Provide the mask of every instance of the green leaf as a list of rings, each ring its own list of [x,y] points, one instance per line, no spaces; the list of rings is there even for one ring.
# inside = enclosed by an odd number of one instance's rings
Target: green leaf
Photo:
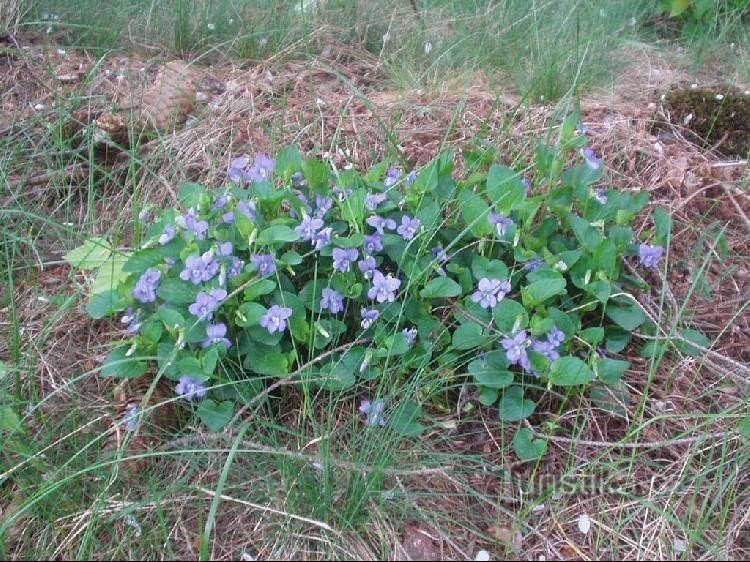
[[[603,358],[596,361],[595,366],[600,380],[607,384],[614,385],[619,383],[623,375],[631,365],[628,361],[617,360],[609,358]]]
[[[217,432],[222,429],[225,425],[231,421],[234,411],[234,406],[233,402],[229,400],[218,403],[208,397],[202,401],[200,406],[196,412],[199,417],[211,432]]]
[[[504,166],[493,165],[488,172],[487,181],[487,192],[496,209],[506,215],[519,203],[525,198],[525,190],[520,173]]]
[[[356,380],[353,370],[348,367],[348,365],[340,361],[331,361],[321,367],[319,372],[313,374],[314,379],[319,379],[314,382],[319,387],[329,391],[337,391],[344,390],[351,387],[355,384]]]
[[[86,306],[86,310],[91,317],[95,319],[100,319],[110,315],[113,313],[124,309],[120,296],[116,291],[111,290],[105,292],[93,295],[89,300]]]
[[[479,324],[472,322],[463,324],[454,331],[452,340],[454,348],[461,350],[468,350],[480,346],[485,342],[482,333],[482,328]]]
[[[420,296],[423,298],[445,298],[456,297],[461,294],[461,286],[453,280],[447,277],[439,277],[429,281],[425,287],[420,292]]]
[[[591,327],[581,331],[578,336],[584,341],[588,343],[593,347],[595,347],[604,340],[604,328],[600,327]]]
[[[273,292],[276,288],[276,283],[274,280],[267,278],[260,278],[248,285],[245,289],[243,295],[245,301],[254,301],[259,297]]]
[[[134,273],[141,273],[150,267],[156,266],[162,263],[166,257],[178,258],[181,251],[185,247],[185,242],[180,239],[176,239],[163,246],[151,247],[139,250],[130,256],[122,267],[123,272]]]
[[[201,197],[206,193],[206,189],[202,185],[192,182],[182,182],[179,187],[179,200],[182,206],[186,208],[195,208],[199,207],[201,201]]]
[[[738,421],[738,428],[740,432],[745,438],[750,439],[750,416],[746,416]]]
[[[159,297],[165,301],[177,304],[190,304],[196,301],[197,295],[201,291],[200,287],[189,282],[174,278],[163,279],[156,292]]]
[[[282,376],[288,374],[289,364],[287,355],[279,352],[274,352],[262,355],[249,362],[252,366],[252,370],[260,374],[274,376]],[[251,358],[249,354],[247,358]]]
[[[528,313],[522,304],[512,299],[505,298],[492,309],[493,318],[498,329],[502,332],[512,332],[514,328],[523,329],[528,325],[529,320]]]
[[[101,266],[110,259],[112,253],[112,249],[108,241],[102,238],[89,238],[82,245],[70,251],[63,256],[66,261],[74,268],[81,269],[95,269]]]
[[[566,282],[564,278],[552,278],[536,281],[521,289],[523,303],[527,307],[534,307],[559,294],[565,293],[566,287]]]
[[[601,234],[586,220],[571,213],[568,218],[576,237],[585,249],[593,254],[603,241]]]
[[[421,415],[421,407],[412,401],[406,401],[398,407],[395,413],[389,418],[387,418],[387,427],[397,433],[408,436],[418,436],[427,428],[423,425],[415,420]]]
[[[619,353],[629,344],[632,338],[632,334],[629,332],[617,326],[608,326],[605,330],[606,341],[605,348],[610,353]]]
[[[705,348],[711,348],[711,340],[699,331],[689,328],[685,328],[680,331],[680,335],[688,342],[675,339],[676,340],[672,340],[673,345],[680,351],[685,354],[692,357],[700,356],[703,352],[689,343],[691,342]]]
[[[289,250],[282,255],[279,259],[279,263],[283,265],[293,266],[302,263],[303,259],[301,255],[297,252],[293,250]]]
[[[289,227],[284,225],[274,225],[265,229],[258,234],[257,240],[257,244],[262,245],[268,245],[280,242],[293,242],[299,240],[300,236],[299,234]]]
[[[2,405],[0,408],[0,433],[17,433],[15,432],[23,433],[24,431],[21,420],[14,410],[10,405]]]
[[[185,325],[185,320],[182,314],[175,309],[162,305],[157,310],[157,315],[167,328],[171,329],[176,326],[181,327]]]
[[[498,389],[493,388],[485,386],[481,386],[478,398],[479,402],[485,406],[490,406],[496,403],[499,395]]]
[[[519,421],[528,417],[535,411],[536,403],[529,399],[524,398],[523,388],[519,386],[511,386],[503,391],[499,404],[499,409],[500,419],[507,422],[512,422]]]
[[[471,269],[474,276],[477,280],[484,278],[503,280],[508,280],[509,276],[509,270],[505,263],[499,260],[489,260],[483,256],[476,254],[472,260]]]
[[[666,246],[669,240],[672,227],[672,221],[671,216],[663,207],[657,207],[653,214],[653,219],[655,227],[655,233],[654,240],[655,244],[658,244]]]
[[[499,369],[485,360],[478,359],[473,361],[469,364],[468,371],[473,377],[476,384],[487,388],[502,389],[512,384],[514,377],[513,373],[509,371]]]
[[[268,312],[265,306],[255,302],[246,302],[241,305],[235,313],[235,321],[238,326],[243,327],[255,326],[259,325],[261,318]]]
[[[129,258],[130,254],[118,254],[111,255],[110,259],[104,262],[98,270],[90,289],[90,294],[95,294],[117,289],[119,283],[125,279],[128,275],[124,270],[124,265]]]
[[[529,428],[520,428],[516,433],[512,441],[513,448],[519,458],[524,461],[536,460],[540,458],[547,452],[548,444],[546,440],[539,438],[534,439],[534,434]]]
[[[100,375],[104,377],[132,378],[140,376],[146,373],[148,369],[148,365],[144,361],[140,361],[134,357],[127,357],[126,355],[131,346],[121,346],[112,351],[107,358],[100,371]]]
[[[594,374],[587,364],[577,357],[567,356],[553,361],[551,365],[549,378],[551,383],[560,386],[574,386],[584,384],[594,380]]]
[[[354,248],[358,248],[363,245],[364,241],[364,234],[360,233],[356,233],[349,237],[337,237],[332,240],[332,244],[338,247],[347,249]]]
[[[689,8],[693,0],[671,0],[670,9],[670,16],[675,17],[679,16]]]
[[[608,386],[602,385],[595,385],[590,391],[590,397],[593,404],[603,410],[623,418],[627,418],[628,411],[625,406],[631,403],[631,398],[626,386],[622,384]]]
[[[489,235],[492,231],[493,225],[488,221],[489,210],[489,206],[481,197],[469,190],[462,190],[459,196],[459,204],[464,221],[467,227],[469,227],[473,235],[479,238]]]
[[[646,320],[646,316],[639,306],[628,299],[624,301],[618,298],[619,305],[610,301],[605,308],[605,314],[617,324],[624,329],[631,332],[640,326]]]

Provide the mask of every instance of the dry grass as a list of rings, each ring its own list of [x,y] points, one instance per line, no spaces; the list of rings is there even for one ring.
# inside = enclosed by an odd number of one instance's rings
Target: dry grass
[[[735,473],[727,459],[748,453],[746,442],[735,432],[733,417],[747,411],[750,354],[750,236],[747,164],[720,162],[677,135],[665,136],[650,131],[660,90],[683,78],[663,62],[643,57],[641,66],[612,89],[617,95],[598,94],[583,102],[582,113],[593,146],[606,159],[612,184],[618,189],[649,189],[653,204],[671,209],[675,220],[667,279],[650,278],[654,292],[640,295],[641,304],[651,317],[687,322],[712,338],[712,353],[695,358],[672,353],[656,364],[631,350],[625,384],[631,401],[625,418],[610,415],[582,398],[562,409],[554,397],[541,404],[531,422],[535,429],[554,424],[549,455],[537,464],[519,462],[507,454],[510,434],[500,430],[495,411],[483,411],[465,418],[454,413],[433,412],[442,427],[401,452],[400,465],[414,468],[414,474],[385,474],[381,504],[373,503],[371,524],[365,528],[341,529],[291,508],[289,473],[277,459],[289,451],[301,475],[314,470],[315,446],[298,459],[301,444],[287,433],[287,442],[269,442],[261,426],[246,445],[239,476],[226,484],[210,558],[235,559],[245,551],[257,557],[282,559],[383,558],[472,559],[479,549],[514,559],[673,558],[684,528],[703,524],[691,557],[739,559],[750,557],[749,473]],[[322,61],[206,69],[227,86],[223,93],[200,92],[192,126],[149,142],[136,153],[123,152],[113,161],[82,160],[104,179],[96,205],[97,233],[133,214],[135,202],[171,203],[174,185],[185,178],[217,185],[232,155],[274,150],[294,142],[307,154],[328,156],[338,166],[365,168],[386,157],[420,167],[444,148],[464,149],[481,133],[504,155],[524,154],[528,140],[556,126],[556,108],[526,105],[509,93],[492,90],[480,76],[465,90],[452,85],[435,92],[398,92],[381,88],[379,60],[341,48]],[[174,551],[160,552],[164,558],[195,558],[211,495],[227,451],[214,449],[213,437],[197,431],[177,448],[185,453],[159,459],[163,479],[149,489],[117,487],[95,508],[79,509],[59,519],[53,530],[17,533],[8,552],[28,552],[36,542],[56,545],[54,557],[74,557],[79,538],[94,527],[99,542],[119,550],[97,553],[102,558],[139,556],[144,550],[130,551],[138,523],[145,551],[159,553],[158,531],[169,537]],[[37,365],[26,382],[44,399],[43,419],[62,420],[72,407],[85,408],[90,420],[109,415],[111,388],[95,376],[72,379],[95,371],[114,332],[110,323],[88,321],[80,310],[58,309],[58,321],[49,323],[52,307],[37,297],[63,296],[82,282],[57,263],[63,243],[45,241],[38,258],[25,256],[45,267],[21,274],[14,297],[29,364]],[[46,52],[39,61],[35,49],[0,58],[4,79],[2,134],[43,138],[39,125],[54,111],[73,112],[65,100],[71,90],[94,112],[110,109],[153,81],[153,66],[138,59],[111,58],[100,64],[83,54]],[[63,198],[84,209],[86,198],[43,183],[31,193],[6,192],[3,207],[40,195],[49,197],[49,212],[54,217]],[[345,480],[358,473],[334,443],[335,476]],[[561,478],[586,485],[553,496],[548,484]],[[281,424],[314,440],[316,429],[295,426],[296,413],[291,410]],[[88,79],[67,84],[57,79],[77,67]],[[727,246],[722,252],[704,234],[721,230]],[[584,535],[576,527],[583,512],[591,518],[592,530]],[[8,170],[11,182],[29,174],[27,167]],[[405,524],[396,528],[391,513],[409,514]],[[717,518],[702,520],[704,500]],[[71,192],[87,188],[75,177],[70,180]],[[105,421],[88,431],[91,436],[105,432]],[[332,416],[346,416],[346,405]],[[589,489],[593,481],[607,487]]]

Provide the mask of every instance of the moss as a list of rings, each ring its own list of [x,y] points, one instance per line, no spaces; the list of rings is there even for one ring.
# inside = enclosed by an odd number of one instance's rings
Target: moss
[[[680,128],[683,135],[705,148],[714,148],[724,156],[746,158],[750,152],[750,94],[731,87],[715,88],[688,88],[676,89],[666,94],[663,104],[664,114],[668,119],[670,124]]]

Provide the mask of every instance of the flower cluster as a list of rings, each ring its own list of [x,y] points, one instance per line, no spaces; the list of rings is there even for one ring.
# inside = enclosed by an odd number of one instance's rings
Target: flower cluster
[[[274,171],[276,164],[276,159],[270,158],[267,154],[259,153],[251,166],[248,157],[240,157],[232,160],[228,169],[228,176],[231,181],[237,184],[245,182],[248,183],[268,181],[271,177]]]

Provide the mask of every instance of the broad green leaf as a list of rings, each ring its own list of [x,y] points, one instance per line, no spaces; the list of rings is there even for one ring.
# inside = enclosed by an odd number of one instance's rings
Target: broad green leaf
[[[672,222],[671,215],[662,207],[658,207],[654,210],[653,217],[655,228],[654,244],[666,246],[669,240],[672,227]]]
[[[130,348],[129,346],[121,346],[112,351],[101,368],[100,375],[104,377],[132,378],[140,376],[146,373],[148,369],[148,364],[134,357],[127,357],[126,355]]]
[[[217,432],[222,429],[225,425],[231,421],[234,411],[234,405],[232,401],[228,400],[218,403],[209,398],[202,400],[201,404],[196,412],[201,420],[211,432]]]
[[[276,283],[274,280],[267,278],[260,278],[249,284],[245,289],[243,295],[245,301],[254,301],[259,297],[273,292],[276,288]]]
[[[507,215],[519,203],[525,198],[525,190],[520,173],[504,166],[493,165],[488,172],[487,181],[487,193],[495,208],[503,214]]]
[[[519,458],[524,461],[536,460],[540,458],[547,452],[548,444],[546,440],[539,438],[534,438],[533,432],[527,428],[520,428],[516,433],[512,441],[513,448]]]
[[[603,385],[597,385],[590,389],[590,398],[594,405],[603,410],[626,419],[628,412],[626,406],[630,404],[632,400],[626,386],[621,384],[607,386]]]
[[[553,361],[551,365],[549,378],[551,383],[560,386],[574,386],[584,384],[594,380],[594,374],[587,364],[577,357],[567,356]]]
[[[6,404],[7,405],[0,405],[0,433],[16,433],[14,432],[24,433],[21,420],[12,407]]]
[[[493,388],[485,386],[481,386],[479,396],[478,394],[478,399],[481,404],[485,406],[491,406],[496,403],[498,399],[499,393],[498,389]]]
[[[610,301],[605,308],[605,314],[617,324],[624,329],[631,332],[640,326],[646,320],[646,316],[639,306],[628,299],[627,301],[619,300],[620,305]]]
[[[150,267],[156,266],[164,262],[165,257],[170,257],[174,259],[178,258],[181,251],[185,246],[185,242],[180,239],[176,239],[163,246],[151,247],[139,250],[131,255],[123,265],[122,270],[129,273],[141,273]]]
[[[614,385],[619,383],[623,375],[630,366],[630,362],[608,358],[603,358],[596,361],[595,366],[600,380],[607,384]]]
[[[514,331],[514,329],[523,329],[528,325],[529,319],[528,313],[522,304],[512,299],[505,298],[496,305],[492,310],[492,315],[498,330],[507,333]]]
[[[687,341],[678,340],[676,339],[672,340],[673,345],[680,351],[685,354],[692,357],[700,356],[703,352],[699,349],[691,344],[691,342],[705,348],[711,348],[711,340],[699,331],[689,328],[685,328],[680,331],[680,335]]]
[[[584,341],[588,343],[593,347],[599,346],[597,345],[602,342],[604,338],[604,328],[600,327],[591,327],[581,331],[578,336]]]
[[[522,296],[522,300],[525,306],[530,308],[542,303],[556,295],[564,293],[566,288],[566,281],[562,278],[552,278],[536,281],[521,289]]]
[[[66,261],[74,268],[81,269],[95,269],[99,267],[109,260],[112,253],[112,248],[108,241],[102,238],[89,238],[82,245],[70,251],[63,256]]]
[[[488,220],[489,210],[489,205],[478,195],[468,190],[462,190],[459,196],[459,204],[464,221],[467,227],[469,227],[473,235],[480,238],[489,235],[492,231],[493,227]]]
[[[293,242],[299,240],[300,236],[299,234],[289,227],[284,225],[274,225],[265,229],[258,234],[257,240],[257,244],[262,245],[269,245],[281,242]]]
[[[255,302],[246,302],[241,305],[235,313],[235,321],[238,326],[243,327],[255,326],[259,325],[261,318],[268,312],[265,306]]]
[[[586,220],[571,213],[568,218],[576,237],[585,249],[593,254],[602,242],[603,238],[599,232]]]
[[[175,309],[162,305],[157,310],[157,315],[162,321],[166,327],[170,329],[176,326],[184,326],[185,320],[182,314]]]
[[[110,290],[108,291],[92,295],[87,304],[86,309],[89,315],[95,319],[101,319],[125,308],[120,297],[116,291]]]
[[[396,433],[408,436],[418,436],[427,428],[416,420],[421,416],[421,407],[412,401],[406,401],[398,407],[391,417],[386,419],[386,426]]]
[[[536,403],[529,399],[524,398],[523,388],[519,386],[512,386],[505,389],[501,397],[499,404],[499,409],[500,419],[506,422],[512,422],[519,421],[528,417],[535,411]]]
[[[740,432],[745,438],[750,439],[750,416],[746,416],[738,421],[738,428]]]
[[[606,350],[610,353],[619,353],[629,344],[632,338],[632,334],[629,332],[617,326],[608,326],[605,330],[606,343],[605,346]]]
[[[439,277],[429,281],[425,287],[420,292],[420,296],[423,298],[445,298],[456,297],[461,294],[461,286],[450,278],[446,277]]]
[[[158,296],[165,301],[177,304],[190,304],[196,301],[197,295],[202,288],[189,282],[174,278],[167,278],[162,280],[156,292]]]
[[[120,282],[124,280],[128,275],[124,270],[124,265],[129,258],[130,254],[118,254],[111,255],[109,260],[105,261],[98,270],[95,278],[90,289],[90,294],[96,294],[111,290],[116,290]]]
[[[470,322],[460,326],[454,331],[452,341],[454,348],[461,350],[468,350],[479,346],[484,343],[484,338],[482,334],[482,328],[478,323]]]
[[[496,366],[489,364],[486,360],[478,359],[473,361],[469,364],[468,371],[473,377],[476,384],[487,388],[502,389],[512,384],[514,377],[512,372],[505,370],[499,370]]]
[[[199,207],[201,201],[201,197],[206,193],[206,189],[202,185],[192,182],[182,182],[179,187],[179,200],[183,207],[188,208],[195,208]]]
[[[282,376],[288,374],[289,364],[287,355],[283,353],[275,352],[262,355],[249,362],[251,365],[252,370],[260,374],[274,376]],[[248,354],[248,360],[250,357]]]

